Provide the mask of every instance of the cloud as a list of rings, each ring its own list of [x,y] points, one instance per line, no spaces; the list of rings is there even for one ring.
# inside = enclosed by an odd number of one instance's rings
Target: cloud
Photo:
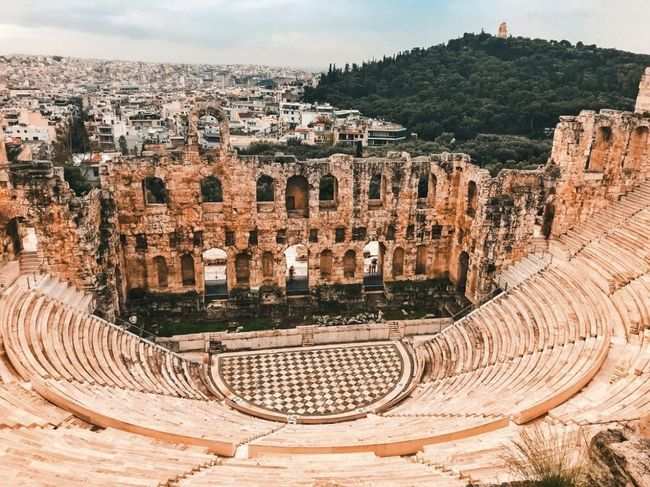
[[[5,53],[9,50],[43,54],[54,48],[61,54],[125,58],[141,56],[146,60],[166,61],[289,64],[307,66],[325,66],[329,63],[357,62],[417,46],[429,46],[459,35],[466,31],[495,30],[500,21],[507,20],[514,35],[572,40],[631,50],[648,52],[650,48],[650,11],[645,0],[623,0],[617,3],[600,0],[399,0],[200,0],[23,0],[3,6],[0,27]]]

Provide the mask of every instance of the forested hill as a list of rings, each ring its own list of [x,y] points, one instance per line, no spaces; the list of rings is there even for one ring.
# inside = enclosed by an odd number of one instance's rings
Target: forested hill
[[[399,122],[424,139],[432,140],[444,132],[452,133],[460,139],[473,138],[477,133],[512,134],[533,137],[542,136],[545,128],[554,128],[560,115],[577,114],[580,110],[605,108],[633,110],[643,68],[650,65],[650,56],[600,48],[590,45],[522,38],[502,39],[484,33],[465,35],[446,44],[423,49],[418,48],[376,61],[339,68],[333,66],[323,77],[318,87],[305,90],[306,101],[327,101],[338,107],[360,109],[364,114]]]

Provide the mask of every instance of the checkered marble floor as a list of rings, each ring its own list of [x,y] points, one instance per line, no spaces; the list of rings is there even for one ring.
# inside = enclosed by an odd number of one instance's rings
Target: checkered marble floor
[[[401,353],[394,344],[383,343],[354,346],[338,346],[220,355],[218,359],[221,379],[236,396],[258,407],[286,415],[317,416],[347,413],[371,404],[386,396],[400,381],[404,365]]]

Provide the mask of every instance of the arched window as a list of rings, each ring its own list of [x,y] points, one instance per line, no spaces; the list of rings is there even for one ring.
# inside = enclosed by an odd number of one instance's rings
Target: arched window
[[[245,253],[241,253],[236,256],[235,267],[237,284],[242,285],[248,285],[250,281],[250,256]]]
[[[437,193],[437,179],[435,175],[431,174],[430,176],[429,187],[430,188],[428,196],[432,206],[435,206],[436,199]]]
[[[262,273],[264,278],[274,278],[274,258],[271,252],[268,251],[263,253],[262,258]]]
[[[195,276],[194,259],[192,255],[188,253],[182,255],[181,260],[181,266],[182,282],[183,286],[190,286],[195,285]]]
[[[274,186],[274,181],[271,177],[266,175],[262,175],[257,181],[256,190],[256,194],[257,202],[273,202],[275,197]]]
[[[154,257],[154,265],[156,269],[157,280],[157,284],[159,288],[168,288],[168,268],[164,257],[160,256]]]
[[[213,176],[208,176],[201,181],[201,189],[202,201],[206,203],[212,203],[223,202],[223,197],[222,186],[220,181],[217,177]]]
[[[330,175],[326,175],[320,179],[319,188],[319,201],[322,203],[336,203],[337,197],[337,180],[334,176]]]
[[[146,177],[143,182],[144,196],[146,204],[166,204],[168,201],[168,193],[164,181],[157,177]]]
[[[368,196],[369,200],[380,200],[382,196],[382,174],[374,174],[371,178],[369,183]]]
[[[331,279],[332,275],[333,259],[333,255],[331,250],[324,250],[320,256],[320,274],[322,279],[327,280]]]
[[[416,264],[415,271],[416,275],[425,275],[427,272],[428,248],[424,245],[417,246],[416,257]]]
[[[307,216],[309,207],[309,186],[305,177],[301,176],[293,176],[287,180],[286,193],[286,208],[290,216]]]
[[[354,250],[348,250],[344,255],[343,268],[344,266],[344,278],[354,278],[356,271],[356,254]]]
[[[466,212],[468,216],[475,217],[478,199],[477,185],[474,181],[470,181],[468,185],[467,196],[467,208]]]
[[[401,247],[397,247],[393,253],[392,272],[393,277],[398,277],[403,275],[404,271],[404,258],[405,254],[403,249]]]
[[[429,178],[427,174],[425,174],[420,176],[418,183],[417,194],[417,199],[425,199],[428,197],[429,189]]]

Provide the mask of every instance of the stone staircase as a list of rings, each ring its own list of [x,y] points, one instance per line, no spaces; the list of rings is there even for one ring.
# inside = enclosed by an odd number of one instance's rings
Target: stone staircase
[[[22,251],[19,257],[20,269],[21,274],[37,274],[42,272],[43,259],[39,252],[32,252]]]

